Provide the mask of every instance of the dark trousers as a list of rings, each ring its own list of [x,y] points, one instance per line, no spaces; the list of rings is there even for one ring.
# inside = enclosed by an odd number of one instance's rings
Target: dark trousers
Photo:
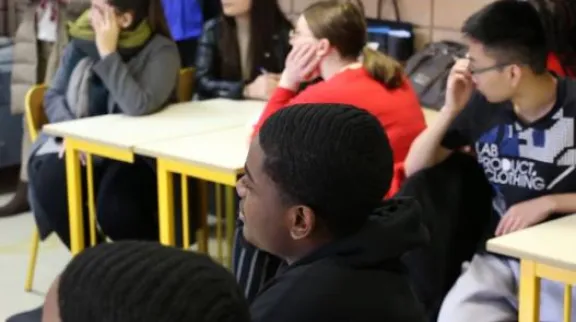
[[[233,271],[240,286],[243,290],[246,298],[250,302],[255,298],[262,288],[277,272],[282,262],[280,258],[258,249],[245,240],[242,232],[243,228],[243,223],[237,219],[234,243],[233,258]]]
[[[181,60],[181,67],[184,68],[194,66],[195,62],[196,53],[198,38],[190,38],[176,42],[179,52]]]
[[[103,234],[114,240],[132,239],[141,240],[158,240],[159,231],[157,220],[157,199],[156,176],[150,165],[139,159],[133,164],[110,160],[95,160],[94,165],[94,184],[96,213],[98,225]],[[33,191],[34,201],[41,209],[50,227],[69,248],[70,243],[65,162],[55,154],[47,154],[33,157],[30,162],[30,187]],[[89,237],[87,199],[87,187],[85,177],[85,168],[82,168],[82,188],[84,204],[85,242],[88,246]]]

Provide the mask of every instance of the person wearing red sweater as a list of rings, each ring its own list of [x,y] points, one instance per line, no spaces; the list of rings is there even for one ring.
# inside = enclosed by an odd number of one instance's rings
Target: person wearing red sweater
[[[426,127],[424,116],[417,95],[403,74],[400,64],[389,57],[366,46],[366,26],[363,22],[357,26],[352,26],[356,21],[344,19],[344,14],[336,15],[330,18],[314,19],[315,15],[307,14],[313,19],[299,19],[292,40],[294,49],[287,58],[285,69],[282,74],[279,86],[272,95],[255,128],[255,134],[267,118],[279,110],[292,105],[312,103],[337,103],[353,105],[369,112],[378,118],[389,138],[394,154],[394,164],[399,167],[403,162],[412,142]],[[308,87],[300,93],[296,92],[301,83],[314,76],[322,76],[322,81]],[[329,2],[318,4],[318,11],[322,13]],[[354,4],[345,4],[354,9],[359,16],[361,13]]]
[[[330,108],[328,103],[350,105],[367,111],[378,118],[388,137],[393,151],[395,171],[401,172],[403,163],[412,142],[425,128],[425,119],[416,94],[407,79],[403,74],[401,65],[393,59],[367,47],[367,28],[361,4],[338,1],[322,1],[311,5],[301,15],[291,36],[291,44],[293,48],[286,60],[285,68],[280,78],[279,87],[275,90],[254,129],[254,136],[266,119],[276,112],[289,106],[316,103],[327,103],[325,108]],[[253,299],[267,280],[274,276],[280,263],[279,259],[248,244],[243,238],[241,221],[236,236],[233,268],[240,285],[245,289],[245,294],[249,300]],[[302,84],[318,78],[322,80],[298,92]],[[401,180],[396,180],[392,187],[398,187]],[[403,177],[395,174],[396,179]]]

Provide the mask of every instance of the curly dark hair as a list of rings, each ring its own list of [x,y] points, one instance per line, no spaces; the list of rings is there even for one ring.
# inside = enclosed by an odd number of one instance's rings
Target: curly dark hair
[[[339,237],[355,232],[365,223],[368,217],[379,205],[389,189],[393,173],[393,154],[387,137],[376,117],[361,109],[349,105],[331,104],[310,104],[296,105],[282,110],[271,116],[263,125],[259,133],[259,141],[265,156],[264,171],[275,183],[285,202],[290,205],[302,204],[310,207],[325,226],[334,236]]]
[[[248,305],[233,276],[224,268],[205,255],[186,251],[150,242],[123,241],[100,245],[86,250],[73,258],[61,275],[58,288],[59,309],[62,322],[168,322],[185,321],[208,322],[250,322]]]

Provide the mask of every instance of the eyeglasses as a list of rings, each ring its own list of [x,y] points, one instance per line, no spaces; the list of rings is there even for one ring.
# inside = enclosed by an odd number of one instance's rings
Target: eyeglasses
[[[477,75],[493,70],[500,69],[507,66],[511,65],[511,63],[500,63],[489,67],[479,68],[469,68],[469,72],[473,75]]]

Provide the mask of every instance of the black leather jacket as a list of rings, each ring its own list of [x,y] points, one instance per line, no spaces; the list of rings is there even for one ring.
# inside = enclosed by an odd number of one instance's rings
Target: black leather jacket
[[[207,22],[204,27],[203,33],[199,41],[196,59],[196,91],[198,99],[221,98],[239,99],[243,98],[243,93],[244,85],[252,81],[252,79],[245,82],[241,79],[223,79],[221,68],[223,54],[219,45],[218,39],[220,32],[221,21],[218,17]],[[291,48],[289,44],[289,34],[291,26],[286,26],[285,29],[273,36],[274,42],[273,48],[260,54],[265,56],[265,63],[260,67],[271,73],[281,73],[284,68],[285,60]]]

